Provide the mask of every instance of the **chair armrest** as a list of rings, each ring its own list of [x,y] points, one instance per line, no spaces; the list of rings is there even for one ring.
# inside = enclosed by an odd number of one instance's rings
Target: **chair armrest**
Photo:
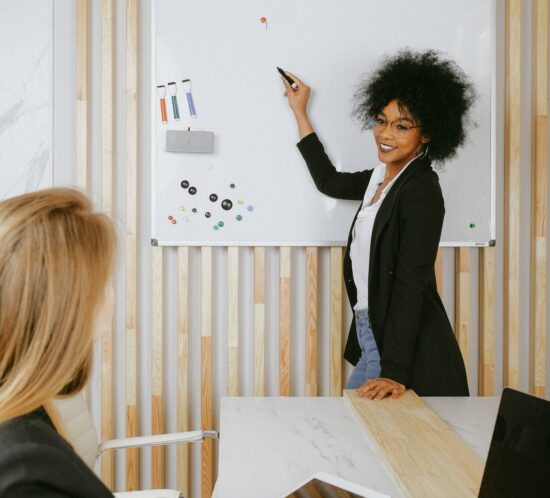
[[[216,431],[190,431],[184,432],[136,437],[116,439],[104,441],[99,444],[97,456],[99,457],[105,450],[112,450],[130,448],[154,446],[195,442],[201,442],[208,438],[218,439],[220,434]]]
[[[114,498],[183,498],[183,496],[180,492],[176,490],[162,489],[156,489],[154,490],[148,490],[125,492],[120,492],[114,493]]]

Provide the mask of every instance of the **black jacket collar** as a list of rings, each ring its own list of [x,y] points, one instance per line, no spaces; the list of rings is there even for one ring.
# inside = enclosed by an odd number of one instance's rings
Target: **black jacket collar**
[[[376,216],[372,234],[371,248],[376,247],[377,242],[382,230],[388,221],[390,217],[396,202],[399,196],[399,192],[407,182],[413,177],[421,173],[427,169],[431,169],[431,158],[428,156],[424,158],[417,158],[412,161],[398,178],[383,201]]]

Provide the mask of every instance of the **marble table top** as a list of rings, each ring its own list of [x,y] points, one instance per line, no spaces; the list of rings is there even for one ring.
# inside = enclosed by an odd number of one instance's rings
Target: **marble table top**
[[[218,478],[214,493],[214,498],[279,498],[317,472],[325,472],[396,498],[404,497],[402,492],[370,442],[343,398],[327,397],[310,398],[226,397],[221,400],[221,416]],[[423,398],[440,417],[485,460],[487,455],[500,399],[496,397],[432,398]]]

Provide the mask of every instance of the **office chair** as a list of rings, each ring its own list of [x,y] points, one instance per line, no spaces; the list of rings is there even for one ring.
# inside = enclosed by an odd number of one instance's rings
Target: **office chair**
[[[196,442],[201,442],[208,438],[219,439],[219,432],[211,430],[194,431],[155,435],[100,441],[98,436],[85,400],[82,394],[78,394],[70,397],[53,399],[45,404],[45,408],[54,425],[60,434],[71,444],[75,451],[90,468],[94,470],[101,454],[106,451],[121,449]],[[116,498],[184,498],[180,491],[164,489],[114,493]]]

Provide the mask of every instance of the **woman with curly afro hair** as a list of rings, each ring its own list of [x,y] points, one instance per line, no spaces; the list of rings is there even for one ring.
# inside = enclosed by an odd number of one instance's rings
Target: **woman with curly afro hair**
[[[381,399],[389,395],[395,398],[409,387],[422,396],[465,396],[469,394],[464,362],[449,320],[437,290],[434,266],[442,229],[445,207],[437,173],[431,168],[432,161],[442,163],[456,155],[458,148],[464,143],[471,109],[476,96],[474,88],[465,74],[456,64],[434,51],[417,52],[402,50],[396,55],[385,59],[355,93],[354,114],[364,129],[372,129],[377,149],[379,163],[375,168],[353,173],[339,172],[334,168],[312,126],[306,111],[311,89],[294,75],[287,73],[299,84],[295,90],[283,78],[289,103],[297,122],[300,139],[298,146],[318,190],[324,194],[336,198],[363,201],[351,225],[344,262],[344,275],[347,292],[354,314],[344,356],[355,367],[346,387],[369,399]]]

